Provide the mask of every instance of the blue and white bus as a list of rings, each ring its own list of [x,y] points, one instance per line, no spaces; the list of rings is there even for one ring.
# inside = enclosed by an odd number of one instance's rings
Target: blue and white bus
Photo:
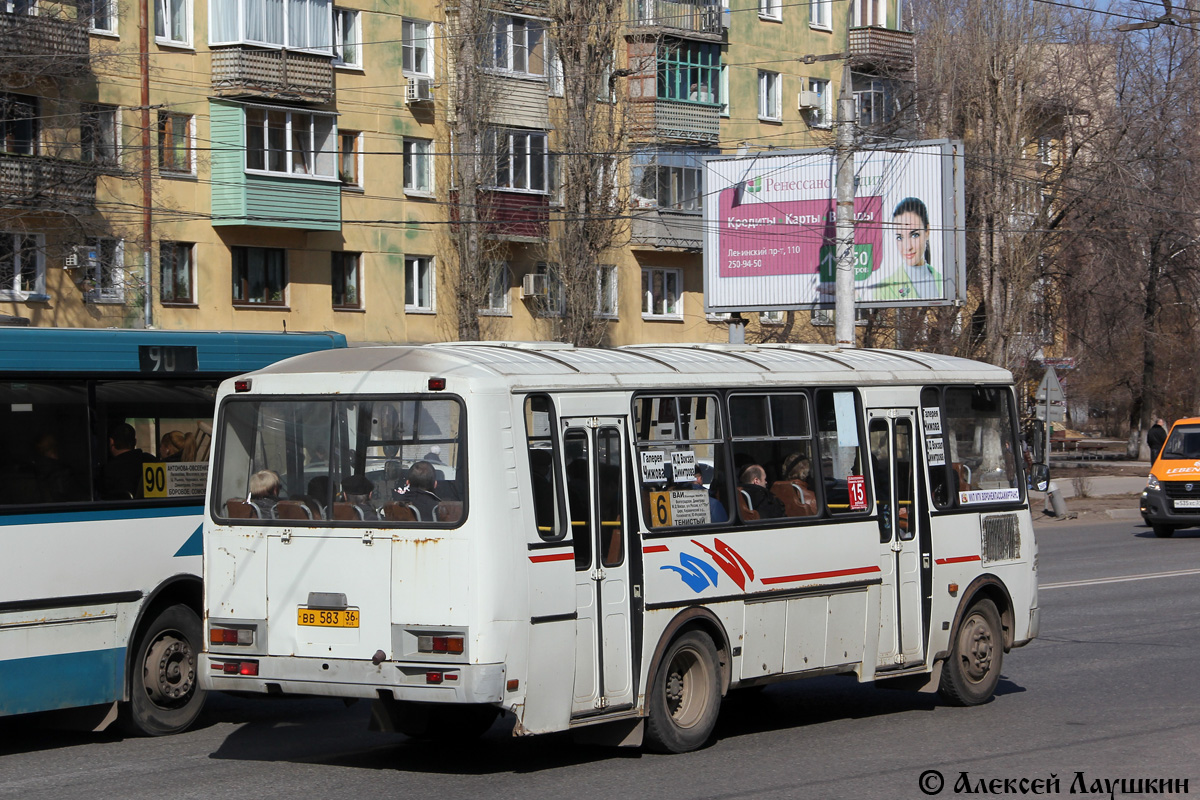
[[[81,717],[98,730],[119,719],[128,731],[152,736],[185,730],[198,716],[205,697],[196,682],[196,660],[201,648],[201,521],[215,393],[221,380],[302,353],[346,347],[345,336],[335,333],[250,333],[88,329],[0,328],[0,425],[4,447],[0,459],[0,717],[62,709],[87,709]]]

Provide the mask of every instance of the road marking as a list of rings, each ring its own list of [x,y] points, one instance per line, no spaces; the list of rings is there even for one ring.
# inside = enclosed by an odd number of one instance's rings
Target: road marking
[[[1045,584],[1039,586],[1039,591],[1061,588],[1065,588],[1145,580],[1161,578],[1194,575],[1200,574],[1200,569],[1187,569],[1134,575],[1092,579]]]

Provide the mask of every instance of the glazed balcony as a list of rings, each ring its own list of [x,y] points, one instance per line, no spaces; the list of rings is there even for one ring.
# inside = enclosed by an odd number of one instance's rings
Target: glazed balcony
[[[86,74],[91,70],[88,32],[84,24],[74,20],[56,18],[48,15],[40,16],[0,12],[0,75],[26,74],[49,77],[74,77]]]
[[[241,45],[212,50],[212,85],[214,93],[219,97],[263,98],[282,101],[321,104],[331,103],[335,95],[334,71],[331,57],[285,50],[255,48]]]
[[[629,7],[629,24],[638,34],[665,34],[709,41],[721,41],[728,26],[728,12],[718,3],[701,0],[631,0]]]
[[[852,68],[897,72],[909,71],[914,65],[914,32],[875,27],[856,27],[850,29],[850,59]]]
[[[97,171],[94,165],[43,156],[34,156],[0,153],[0,195],[3,205],[58,211],[74,211],[92,209],[95,204]]]

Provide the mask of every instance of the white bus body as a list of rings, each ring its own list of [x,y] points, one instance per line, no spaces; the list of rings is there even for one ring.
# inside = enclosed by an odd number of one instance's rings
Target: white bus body
[[[836,672],[941,692],[953,702],[975,705],[992,697],[1004,652],[1038,635],[1036,547],[1027,503],[1009,372],[977,362],[929,354],[798,346],[640,346],[615,350],[495,343],[364,348],[307,355],[224,384],[220,392],[204,535],[206,644],[200,667],[202,685],[212,689],[373,698],[377,722],[409,732],[455,725],[485,727],[499,709],[516,716],[516,734],[582,729],[671,752],[696,748],[711,734],[721,696],[731,688]],[[444,466],[440,506],[421,514],[414,494],[398,494],[435,443]],[[252,499],[251,475],[278,473],[283,489],[270,498]],[[352,503],[339,492],[364,476],[371,499]],[[762,467],[762,489],[753,488],[754,463]]]

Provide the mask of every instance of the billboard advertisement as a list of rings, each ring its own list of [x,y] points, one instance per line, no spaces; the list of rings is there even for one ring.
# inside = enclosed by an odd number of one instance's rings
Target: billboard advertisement
[[[745,311],[832,307],[835,299],[836,235],[836,166],[833,153],[826,149],[705,158],[704,176],[704,262],[705,307],[708,312]],[[952,305],[960,301],[965,269],[962,195],[962,144],[936,140],[896,149],[857,150],[855,157],[856,182],[854,259],[856,307]]]

